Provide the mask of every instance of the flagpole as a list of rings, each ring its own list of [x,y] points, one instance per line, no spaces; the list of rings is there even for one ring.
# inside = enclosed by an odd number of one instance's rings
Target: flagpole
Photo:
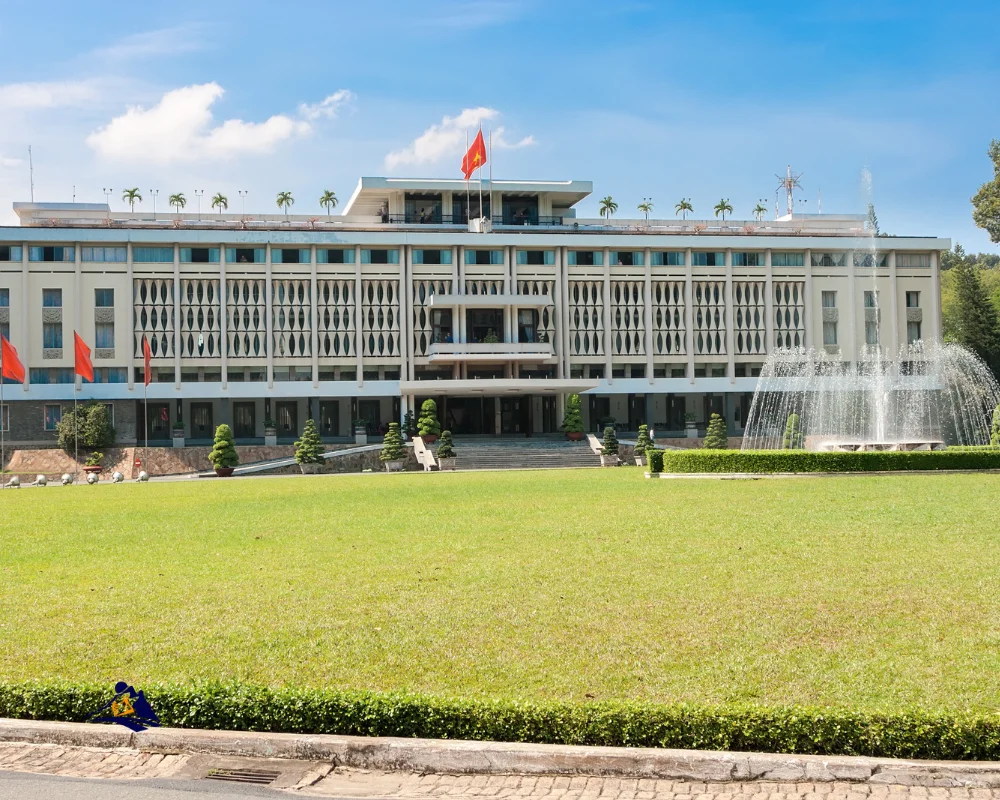
[[[77,411],[78,381],[80,376],[74,375],[74,459],[76,463],[74,478],[79,478],[78,437],[79,419]]]
[[[144,452],[143,461],[145,470],[148,474],[149,469],[148,464],[148,388],[144,376]]]
[[[479,192],[480,218],[482,221],[483,215],[482,188],[482,178],[481,163],[479,166]],[[480,126],[479,137],[481,137],[481,127]],[[481,142],[481,138],[479,139]]]
[[[487,161],[489,165],[489,175],[490,187],[489,194],[491,213],[491,222],[495,212],[493,202],[492,166],[492,160],[493,156],[492,149],[492,130],[490,124],[489,129],[489,146],[487,154]]]
[[[468,175],[466,177],[467,202],[466,213],[467,218],[466,222],[467,228],[471,217],[471,207],[470,188]],[[468,132],[466,129],[466,153],[468,153]]]
[[[0,347],[0,489],[6,488],[5,477],[5,447],[4,424],[4,413],[3,390],[4,379],[3,372],[3,358],[2,347]]]

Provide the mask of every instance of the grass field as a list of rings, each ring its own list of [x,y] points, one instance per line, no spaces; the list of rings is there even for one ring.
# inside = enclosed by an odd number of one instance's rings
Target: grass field
[[[818,704],[865,710],[997,711],[1000,681],[1000,475],[929,475],[746,481],[646,481],[637,469],[575,471],[335,476],[22,489],[0,493],[0,681],[61,678],[107,683],[239,679],[258,684],[415,691],[450,696],[580,701],[626,699],[712,703]]]

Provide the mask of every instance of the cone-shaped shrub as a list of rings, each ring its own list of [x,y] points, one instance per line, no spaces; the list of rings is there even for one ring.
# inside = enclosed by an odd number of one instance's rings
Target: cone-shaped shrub
[[[707,449],[718,449],[723,450],[728,448],[728,434],[725,419],[720,415],[713,412],[710,419],[703,445]]]
[[[441,432],[441,426],[437,418],[437,408],[436,403],[433,399],[429,398],[423,402],[418,423],[418,433],[421,437],[431,435],[439,435]]]
[[[654,446],[655,443],[649,433],[648,425],[643,424],[639,426],[635,449],[636,455],[645,454],[646,450]]]
[[[404,457],[404,446],[402,441],[399,423],[394,422],[389,424],[389,429],[384,438],[383,447],[380,454],[381,461],[391,461],[402,460]]]
[[[234,445],[234,438],[231,428],[226,424],[222,424],[217,427],[213,448],[207,458],[216,469],[238,467],[239,458]]]
[[[441,434],[436,454],[438,459],[445,458],[451,458],[455,457],[452,434],[450,430],[444,430]]]
[[[567,397],[565,408],[564,418],[562,426],[563,431],[567,433],[582,433],[584,429],[581,408],[581,397],[577,394],[572,394]]]
[[[783,440],[783,449],[804,449],[804,441],[801,426],[800,416],[792,412],[787,419]]]
[[[323,464],[323,445],[314,420],[308,419],[305,424],[301,439],[294,443],[296,464]]]
[[[609,456],[618,455],[618,450],[619,444],[616,436],[614,427],[608,425],[604,430],[602,454]]]

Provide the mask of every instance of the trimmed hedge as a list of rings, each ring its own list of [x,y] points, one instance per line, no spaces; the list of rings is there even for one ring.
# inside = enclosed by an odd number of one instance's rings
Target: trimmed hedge
[[[727,450],[677,450],[663,451],[662,470],[669,473],[774,473],[963,470],[1000,469],[1000,449],[970,450],[948,450],[937,451],[885,452],[814,452],[798,450],[767,450],[749,451]]]
[[[888,714],[802,707],[660,705],[649,703],[523,703],[507,700],[459,700],[417,695],[288,688],[274,688],[211,683],[186,686],[140,686],[163,724],[174,727],[301,733],[460,739],[594,745],[776,752],[829,755],[860,755],[903,758],[990,760],[1000,758],[1000,719],[919,712]],[[0,717],[83,722],[110,697],[112,687],[89,684],[32,682],[0,685]]]
[[[663,455],[664,451],[651,447],[646,449],[647,462],[648,468],[650,473],[659,473],[663,471]]]

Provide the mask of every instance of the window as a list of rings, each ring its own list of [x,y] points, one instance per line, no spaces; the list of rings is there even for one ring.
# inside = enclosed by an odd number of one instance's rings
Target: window
[[[837,326],[837,322],[823,322],[823,345],[834,346],[838,344]]]
[[[229,263],[265,263],[265,248],[232,248],[226,248],[226,261]]]
[[[568,256],[568,264],[582,266],[598,266],[603,265],[603,251],[569,251]]]
[[[355,251],[353,248],[347,249],[341,249],[321,249],[317,250],[317,263],[349,264],[353,264],[355,260]]]
[[[864,293],[864,308],[877,308],[878,301],[877,292],[870,290],[866,290]]]
[[[63,346],[62,323],[43,323],[43,348],[48,349],[61,349]]]
[[[21,246],[0,246],[0,261],[22,261],[22,250]]]
[[[664,252],[660,251],[651,253],[651,266],[684,266],[686,262],[684,251],[668,251]]]
[[[127,247],[81,247],[81,262],[124,263],[127,261]]]
[[[896,260],[897,267],[930,267],[930,254],[901,253],[897,253]]]
[[[73,262],[75,257],[74,247],[57,246],[53,247],[41,246],[33,246],[29,248],[29,260],[43,262]]]
[[[310,249],[306,248],[299,249],[277,248],[272,248],[271,255],[273,264],[284,264],[307,263],[311,263],[311,254]]]
[[[732,252],[732,266],[752,266],[750,267],[765,266],[765,261],[764,254],[759,252]]]
[[[102,308],[114,307],[114,289],[95,289],[95,307],[104,307]]]
[[[361,254],[361,263],[366,264],[398,264],[398,249],[362,249]]]
[[[693,266],[725,266],[725,254],[721,252],[694,252],[692,255],[692,262]]]
[[[874,320],[867,320],[865,323],[865,344],[871,346],[877,346],[879,343],[879,333],[878,322]]]
[[[779,266],[783,267],[792,266],[804,266],[804,254],[800,252],[772,252],[772,266]],[[814,257],[813,264],[816,265]]]
[[[535,309],[518,309],[518,342],[523,343],[532,343],[538,341],[538,311]]]
[[[555,252],[552,250],[522,250],[518,249],[516,257],[518,265],[553,265],[555,261]],[[500,261],[494,263],[502,263],[502,251],[496,251],[501,257]]]
[[[888,253],[874,254],[870,252],[864,253],[855,252],[853,262],[855,267],[872,268],[876,266],[886,268],[888,264]]]
[[[469,265],[485,265],[489,264],[498,265],[503,264],[503,250],[477,250],[465,249],[465,263]],[[518,252],[518,264],[528,263],[521,258],[521,252]]]
[[[910,345],[922,339],[921,332],[921,322],[911,321],[907,323],[907,341]]]
[[[846,265],[846,253],[819,253],[815,252],[811,254],[811,262],[812,266],[831,266],[842,267]],[[772,258],[772,264],[777,265],[775,261]]]
[[[118,383],[127,383],[127,369],[123,367],[99,367],[94,370],[95,379],[93,383],[119,384]],[[143,372],[140,368],[137,372],[137,381],[143,380]]]
[[[432,250],[428,249],[414,249],[412,252],[412,264],[451,264],[451,259],[452,253],[451,249]],[[389,263],[387,262],[374,262],[377,263]],[[373,253],[379,251],[372,251]]]
[[[432,309],[431,319],[432,323],[432,342],[437,343],[451,343],[453,340],[452,327],[452,309]]]
[[[4,405],[0,407],[0,430],[6,432],[10,432],[9,405]]]
[[[836,291],[822,291],[822,308],[836,308]]]
[[[97,323],[95,326],[95,347],[98,349],[114,349],[115,345],[115,338],[114,334],[115,328],[114,323]]]
[[[180,263],[218,263],[220,259],[220,248],[194,248],[180,247]]]
[[[172,263],[174,260],[174,247],[133,247],[133,263]]]
[[[70,384],[74,383],[75,377],[73,368],[31,368],[29,374],[31,384],[43,385]]]
[[[42,296],[42,301],[43,307],[60,308],[62,307],[62,289],[43,289]]]
[[[53,404],[44,406],[44,431],[56,431],[57,425],[61,420],[61,406]]]
[[[641,251],[611,251],[609,254],[609,263],[613,265],[641,266],[644,265],[644,253]]]
[[[9,307],[10,304],[9,299],[9,288],[0,288],[0,307]]]
[[[905,296],[907,308],[920,308],[920,291],[906,291]]]

